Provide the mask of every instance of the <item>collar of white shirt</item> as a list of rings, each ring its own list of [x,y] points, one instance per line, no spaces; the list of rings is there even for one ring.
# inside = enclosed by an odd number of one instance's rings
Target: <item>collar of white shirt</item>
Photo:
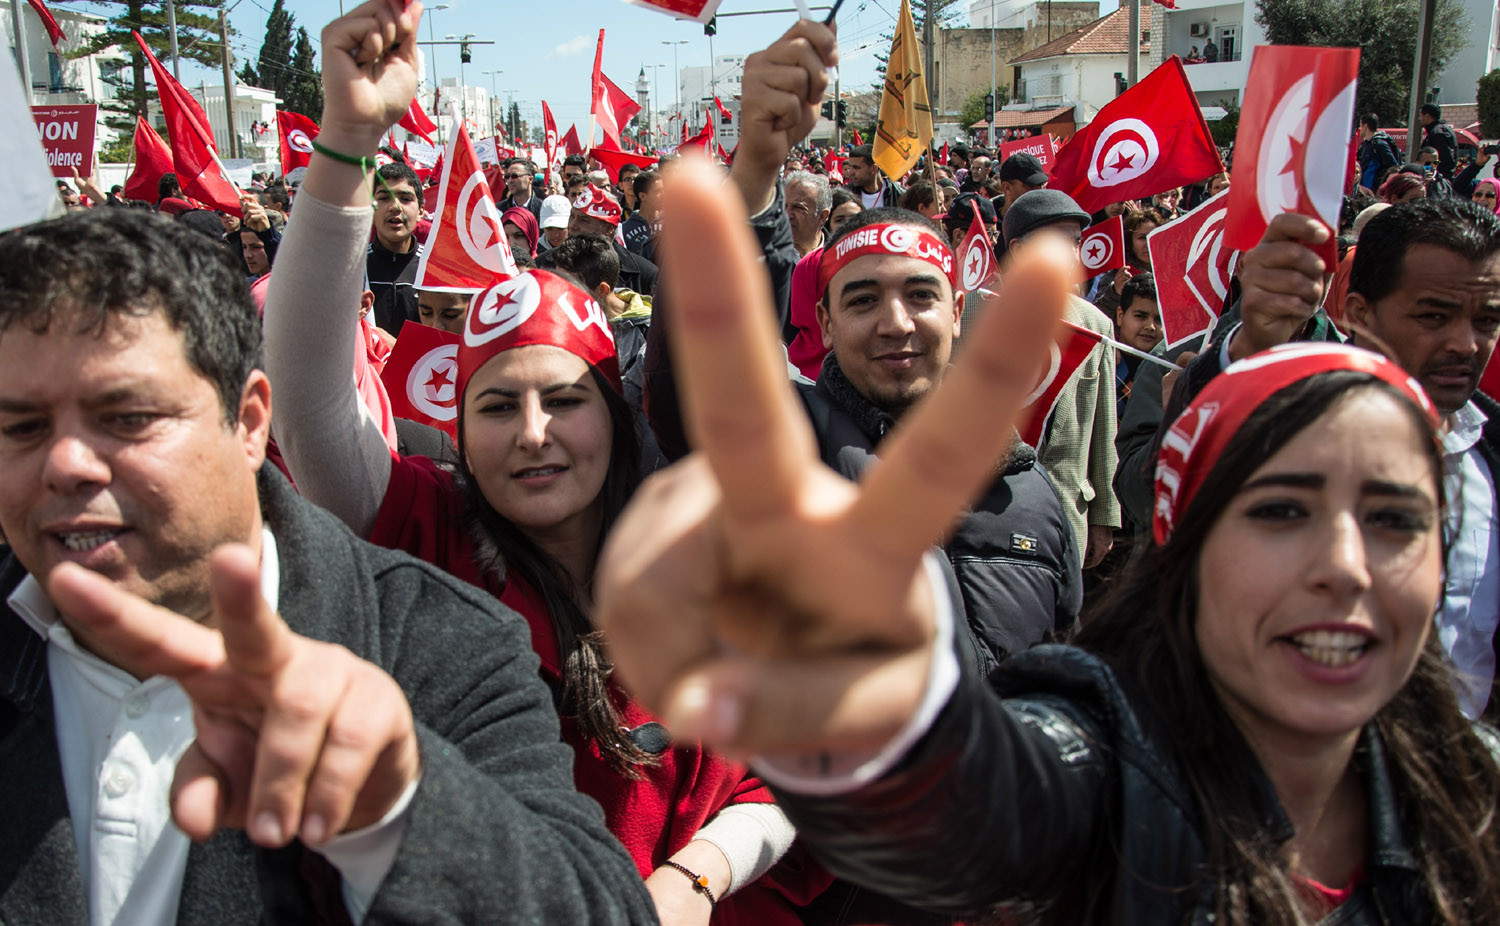
[[[1465,453],[1474,447],[1481,440],[1483,429],[1488,420],[1487,415],[1474,404],[1472,400],[1461,407],[1450,416],[1442,440],[1445,455],[1454,456]]]

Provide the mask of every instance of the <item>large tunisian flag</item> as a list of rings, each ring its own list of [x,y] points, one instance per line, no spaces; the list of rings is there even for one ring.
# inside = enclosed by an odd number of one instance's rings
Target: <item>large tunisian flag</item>
[[[451,141],[445,155],[432,227],[420,258],[414,285],[419,289],[453,292],[470,292],[488,288],[498,280],[515,276],[518,272],[491,190],[461,119],[455,119]]]
[[[1236,140],[1236,156],[1225,224],[1225,238],[1231,246],[1245,250],[1258,244],[1272,218],[1286,211],[1316,217],[1334,232],[1317,251],[1330,269],[1338,263],[1336,233],[1352,143],[1347,128],[1353,121],[1360,50],[1356,48],[1257,46],[1247,80],[1248,95],[1241,116]]]
[[[1134,86],[1101,109],[1087,128],[1074,135],[1057,154],[1048,187],[1069,194],[1085,211],[1096,212],[1110,203],[1147,197],[1184,184],[1197,182],[1225,169],[1179,58],[1173,56]]]
[[[168,131],[175,171],[184,193],[210,207],[237,215],[241,212],[239,190],[227,177],[219,160],[211,129],[206,115],[195,99],[165,69],[138,33],[132,32],[152,71]]]

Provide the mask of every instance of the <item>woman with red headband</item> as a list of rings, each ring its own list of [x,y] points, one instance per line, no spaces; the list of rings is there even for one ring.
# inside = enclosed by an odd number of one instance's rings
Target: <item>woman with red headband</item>
[[[955,641],[955,595],[925,550],[988,475],[1077,270],[1070,242],[1044,242],[1016,259],[953,372],[891,439],[894,445],[862,488],[835,485],[816,465],[804,429],[775,389],[742,387],[770,380],[777,359],[753,299],[726,297],[754,268],[738,215],[721,212],[709,183],[679,176],[669,202],[700,260],[674,270],[680,240],[666,240],[671,292],[711,278],[732,284],[677,305],[685,358],[683,385],[705,460],[669,471],[617,523],[601,575],[601,617],[627,681],[654,709],[718,747],[752,754],[811,850],[838,875],[923,908],[1008,922],[1145,924],[1482,923],[1500,922],[1500,741],[1462,716],[1432,623],[1443,585],[1442,459],[1435,410],[1415,380],[1382,356],[1336,344],[1294,344],[1247,358],[1207,385],[1162,439],[1152,548],[1124,574],[1073,647],[1045,646],[1014,656],[984,680]],[[732,387],[745,395],[733,421],[702,400]],[[778,641],[748,654],[724,642],[756,637]],[[754,588],[756,610],[734,607]]]
[[[623,397],[613,338],[605,314],[587,293],[562,276],[539,270],[500,280],[473,298],[451,363],[432,365],[428,393],[456,408],[459,466],[455,473],[424,459],[393,456],[354,404],[353,384],[323,346],[352,339],[343,291],[359,285],[359,257],[370,223],[368,178],[353,153],[367,150],[400,114],[414,89],[376,71],[346,86],[326,85],[323,146],[337,154],[315,153],[302,189],[303,217],[285,252],[296,253],[266,327],[268,370],[278,385],[277,429],[302,492],[377,544],[405,550],[492,594],[529,621],[542,676],[552,687],[563,719],[562,740],[574,750],[577,787],[600,803],[608,825],[631,855],[667,922],[798,923],[789,894],[802,890],[801,879],[784,888],[775,875],[764,877],[796,835],[763,786],[739,766],[690,742],[680,743],[614,683],[605,642],[591,623],[594,566],[604,535],[641,480],[637,421]]]

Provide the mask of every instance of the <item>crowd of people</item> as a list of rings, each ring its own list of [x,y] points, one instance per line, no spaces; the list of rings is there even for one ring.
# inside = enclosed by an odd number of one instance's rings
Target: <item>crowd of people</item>
[[[415,93],[420,3],[370,0],[324,28],[324,111],[314,156],[299,184],[259,177],[236,215],[200,207],[167,175],[156,203],[127,203],[84,178],[59,186],[66,215],[0,234],[0,775],[10,785],[0,837],[0,918],[8,923],[343,922],[775,924],[1132,923],[1479,923],[1500,920],[1500,699],[1493,698],[1500,603],[1500,406],[1477,388],[1500,332],[1500,183],[1463,164],[1438,111],[1412,171],[1373,115],[1362,120],[1358,172],[1338,228],[1286,213],[1239,260],[1217,324],[1202,336],[1166,345],[1147,236],[1227,188],[1230,173],[1091,213],[1054,188],[1038,158],[961,144],[893,179],[866,144],[835,151],[806,143],[839,53],[832,30],[805,20],[744,63],[741,142],[727,166],[690,156],[613,173],[585,153],[545,166],[517,156],[486,171],[517,273],[470,293],[421,288],[418,270],[432,231],[429,178],[382,144]],[[456,436],[395,415],[379,374],[403,334],[426,326],[453,334]],[[1022,439],[1038,375],[1063,320],[1097,336],[1032,443]],[[1078,253],[1085,229],[1121,217],[1126,266],[1085,279]],[[984,289],[965,293],[955,254],[977,221],[1000,268]]]

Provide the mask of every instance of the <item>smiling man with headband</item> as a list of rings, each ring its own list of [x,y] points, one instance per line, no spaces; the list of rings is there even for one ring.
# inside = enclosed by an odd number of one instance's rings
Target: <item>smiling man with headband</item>
[[[828,353],[815,387],[800,386],[826,464],[854,480],[873,460],[884,437],[909,408],[932,392],[947,373],[962,322],[965,295],[958,289],[956,260],[938,226],[914,212],[899,209],[874,209],[860,214],[841,227],[823,251],[817,277],[817,321]],[[1081,603],[1081,578],[1077,545],[1054,486],[1031,448],[1017,440],[997,468],[999,475],[946,544],[986,666],[1072,627]]]

